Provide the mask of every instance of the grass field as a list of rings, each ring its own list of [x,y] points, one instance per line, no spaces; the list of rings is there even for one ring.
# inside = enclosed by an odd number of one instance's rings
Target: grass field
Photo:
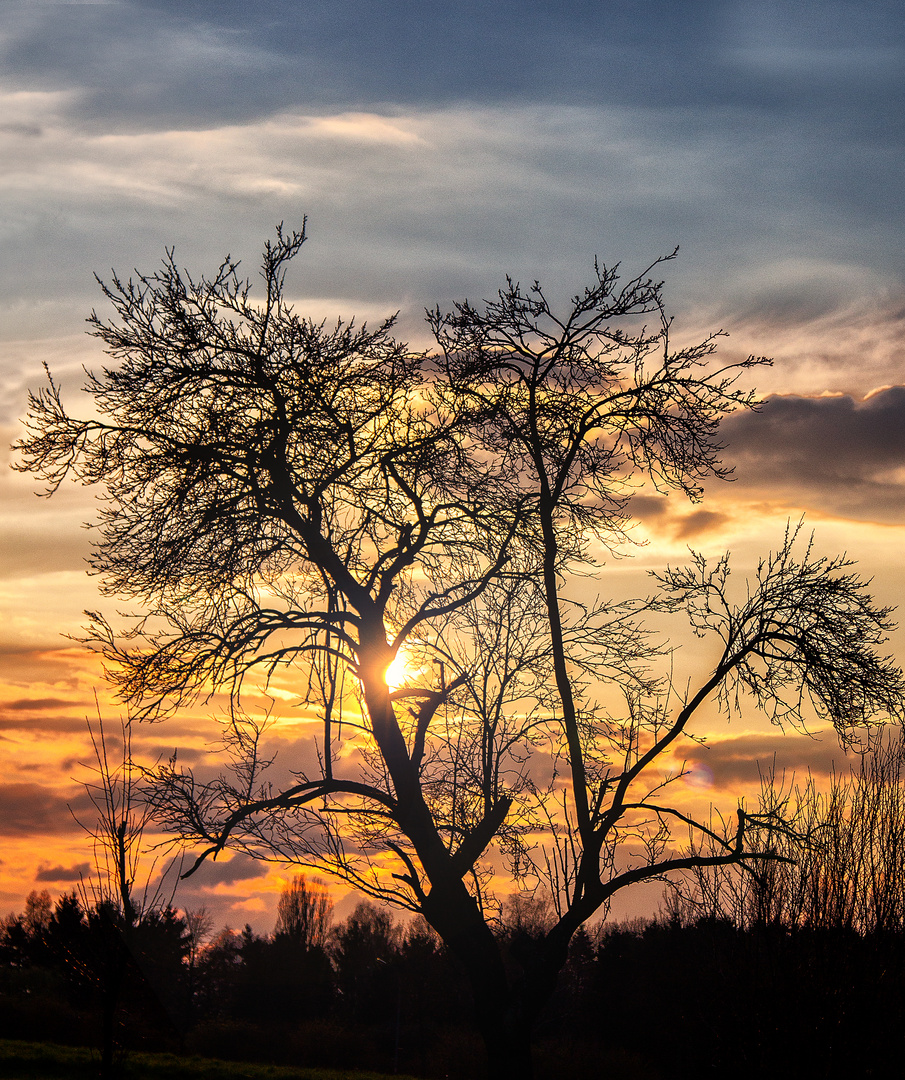
[[[118,1064],[118,1075],[125,1080],[413,1080],[402,1076],[390,1077],[382,1073],[345,1070],[304,1069],[239,1062],[229,1062],[197,1057],[179,1057],[169,1054],[128,1053]],[[99,1070],[99,1055],[90,1049],[10,1040],[0,1040],[0,1077],[4,1080],[95,1080]]]

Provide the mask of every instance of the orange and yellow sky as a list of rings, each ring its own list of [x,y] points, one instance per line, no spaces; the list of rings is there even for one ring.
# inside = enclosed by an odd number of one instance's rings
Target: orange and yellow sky
[[[44,361],[73,398],[82,368],[103,362],[83,318],[103,301],[91,274],[153,270],[168,245],[192,272],[210,272],[228,251],[254,273],[260,246],[278,220],[296,227],[307,213],[310,237],[287,286],[303,313],[373,319],[400,310],[399,335],[426,345],[423,307],[494,295],[507,273],[566,296],[586,285],[595,255],[635,272],[679,243],[681,257],[665,269],[676,339],[727,329],[721,356],[771,355],[776,365],[757,373],[763,412],[731,418],[724,431],[737,482],[712,486],[700,507],[652,496],[637,502],[643,546],[632,561],[610,566],[603,592],[646,591],[642,572],[683,558],[690,543],[712,554],[731,548],[741,570],[781,539],[786,520],[804,514],[822,552],[849,551],[885,605],[905,603],[905,294],[902,95],[905,16],[893,3],[689,2],[526,2],[518,20],[498,2],[411,5],[350,0],[316,4],[193,2],[47,3],[5,0],[0,38],[0,425],[5,447],[18,436],[27,387],[39,385]],[[85,816],[86,720],[96,693],[107,718],[116,718],[95,660],[64,635],[78,633],[83,609],[104,606],[85,570],[94,495],[67,486],[50,502],[35,500],[32,481],[4,468],[0,478],[0,913],[20,909],[30,888],[69,889],[90,862],[89,844],[71,812]],[[754,716],[712,728],[712,747],[687,782],[688,797],[731,807],[735,794],[756,784],[757,759],[824,773],[841,754],[833,740],[776,733]],[[206,867],[176,896],[179,906],[208,905],[219,921],[270,929],[283,870],[235,858]],[[204,709],[135,734],[135,751],[147,762],[178,748],[181,760],[206,766],[214,725]],[[296,753],[289,686],[278,735],[287,761]],[[707,658],[690,642],[682,654],[693,665]],[[897,632],[891,648],[905,657],[905,636]]]

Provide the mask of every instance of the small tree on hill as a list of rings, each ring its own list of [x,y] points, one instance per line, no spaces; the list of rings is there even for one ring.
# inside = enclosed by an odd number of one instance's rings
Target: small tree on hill
[[[877,651],[890,622],[843,562],[797,552],[794,534],[762,564],[745,598],[732,601],[727,560],[666,571],[655,602],[575,601],[570,586],[583,575],[599,575],[598,553],[624,547],[633,494],[642,481],[698,499],[703,479],[723,475],[717,426],[724,413],[756,404],[736,379],[760,360],[714,367],[715,338],[675,350],[655,268],[625,283],[607,267],[559,313],[537,283],[526,291],[510,280],[494,303],[429,314],[440,352],[416,354],[391,337],[392,319],[375,329],[305,320],[284,300],[284,272],[306,237],[280,231],[263,253],[264,301],[258,306],[228,257],[212,279],[193,280],[169,256],[158,273],[102,286],[116,317],[89,320],[115,363],[88,377],[94,416],[70,417],[54,382],[32,397],[22,462],[55,489],[68,474],[107,492],[92,564],[107,592],[145,606],[130,629],[94,615],[94,634],[124,700],[143,718],[158,719],[190,698],[226,690],[235,704],[225,747],[234,771],[204,785],[175,764],[158,770],[150,795],[161,823],[208,858],[229,845],[254,855],[308,865],[423,915],[467,973],[493,1076],[529,1076],[531,1027],[552,990],[574,932],[623,887],[695,865],[746,864],[771,856],[748,841],[759,821],[739,810],[735,831],[722,838],[664,801],[656,765],[680,744],[705,699],[729,704],[746,691],[778,721],[798,723],[810,708],[840,728],[902,711],[902,673]],[[321,720],[312,767],[278,790],[266,782],[266,737],[240,704],[244,684],[287,667],[298,671],[305,703]],[[678,690],[652,670],[660,651],[640,620],[649,608],[689,612],[695,631],[716,641],[715,667]],[[554,914],[510,969],[494,933],[493,878],[502,872],[526,889],[544,887]],[[717,852],[678,851],[670,841],[674,825],[717,840]],[[387,685],[387,668],[402,656],[409,670],[398,686]],[[628,841],[646,853],[627,864],[618,855]]]

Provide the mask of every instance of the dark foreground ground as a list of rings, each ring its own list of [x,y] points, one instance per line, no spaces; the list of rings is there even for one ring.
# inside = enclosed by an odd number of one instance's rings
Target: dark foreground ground
[[[244,1062],[229,1062],[195,1056],[181,1057],[171,1054],[130,1053],[117,1061],[117,1071],[123,1080],[413,1080],[404,1076],[389,1077],[383,1073],[341,1070],[301,1069]],[[0,1076],[5,1080],[70,1080],[96,1080],[99,1067],[99,1054],[86,1048],[10,1040],[0,1040]]]

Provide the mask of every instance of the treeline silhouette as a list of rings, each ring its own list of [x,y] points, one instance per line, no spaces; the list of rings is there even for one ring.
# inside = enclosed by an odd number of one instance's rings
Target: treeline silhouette
[[[126,948],[113,911],[83,911],[76,897],[64,896],[51,907],[46,894],[31,894],[24,914],[6,919],[0,942],[0,1031],[4,1037],[98,1045],[106,1000],[118,993],[117,1038],[120,1048],[190,1052],[230,1059],[397,1071],[419,1075],[468,1077],[480,1074],[481,1052],[470,1027],[467,986],[424,924],[399,925],[387,912],[365,903],[331,932],[325,945],[308,947],[284,933],[266,936],[224,929],[194,954],[186,921],[170,908],[144,923]],[[548,1019],[538,1038],[537,1070],[541,1076],[685,1077],[716,1076],[882,1076],[905,1050],[905,936],[900,928],[862,933],[847,927],[795,927],[775,922],[740,927],[727,918],[699,917],[686,922],[674,914],[577,934]],[[502,929],[513,966],[530,947],[546,915],[542,904],[523,903],[529,916]]]
[[[52,900],[47,891],[30,893],[23,913],[6,917],[0,928],[0,1037],[100,1046],[113,1013],[119,1050],[169,1050],[225,1058],[312,1065],[445,1073],[452,1043],[461,1043],[478,1071],[481,1049],[472,1036],[459,1033],[470,1021],[467,986],[447,962],[437,937],[421,921],[404,925],[385,910],[364,902],[319,941],[278,929],[272,935],[258,936],[247,924],[241,932],[225,928],[202,944],[204,918],[186,917],[167,905],[130,927],[112,903],[88,906],[74,893]]]
[[[821,791],[812,783],[790,790],[772,775],[765,780],[762,802],[782,811],[783,826],[760,840],[779,856],[756,875],[718,868],[698,871],[669,893],[659,917],[578,931],[536,1044],[539,1077],[698,1078],[888,1076],[905,1058],[905,760],[900,740],[887,740],[847,776],[837,776]],[[275,931],[269,935],[225,929],[213,935],[204,911],[181,914],[168,905],[149,910],[130,925],[114,903],[33,892],[20,915],[10,916],[0,925],[0,1036],[99,1045],[113,1029],[119,1049],[169,1049],[225,1058],[463,1078],[481,1075],[483,1051],[473,1031],[468,983],[424,921],[396,921],[388,910],[365,902],[333,926],[324,890],[300,875],[282,893]],[[512,978],[517,978],[555,917],[547,901],[523,894],[504,902],[496,928]]]

